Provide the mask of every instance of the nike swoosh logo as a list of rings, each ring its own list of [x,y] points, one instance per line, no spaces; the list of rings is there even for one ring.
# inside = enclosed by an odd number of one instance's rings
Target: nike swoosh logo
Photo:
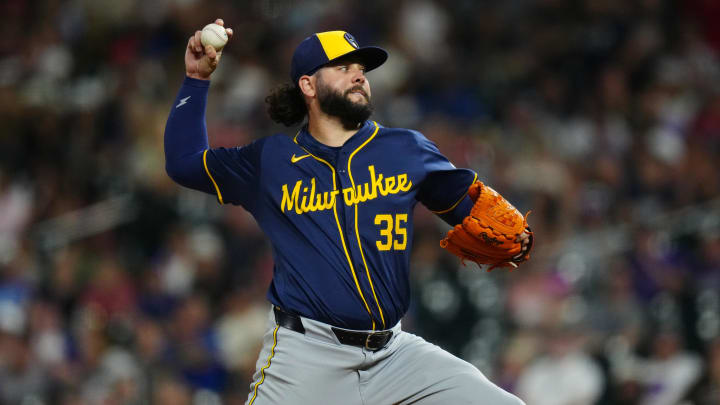
[[[177,104],[175,108],[178,108],[188,103],[186,102],[192,97],[190,96],[180,99],[180,101],[178,105]]]
[[[291,158],[291,162],[294,163],[295,163],[305,158],[311,156],[308,154],[297,157],[296,157],[294,153]]]

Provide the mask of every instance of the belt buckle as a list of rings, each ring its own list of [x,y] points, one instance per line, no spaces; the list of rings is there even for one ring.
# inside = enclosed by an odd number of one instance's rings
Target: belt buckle
[[[368,350],[373,351],[377,351],[383,348],[387,343],[390,339],[384,339],[387,335],[392,336],[392,331],[384,331],[378,332],[368,333],[367,338],[366,336],[364,347]],[[383,339],[382,345],[376,346],[371,346],[371,339],[376,336],[381,336]]]

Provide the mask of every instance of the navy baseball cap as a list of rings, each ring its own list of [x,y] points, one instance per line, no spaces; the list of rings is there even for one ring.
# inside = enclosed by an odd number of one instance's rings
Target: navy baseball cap
[[[388,54],[384,49],[372,46],[360,47],[352,35],[344,31],[328,31],[314,34],[301,42],[296,49],[292,58],[290,76],[293,83],[297,85],[299,78],[304,75],[311,75],[325,65],[338,58],[350,55],[357,56],[364,65],[367,71],[377,68],[387,60]]]

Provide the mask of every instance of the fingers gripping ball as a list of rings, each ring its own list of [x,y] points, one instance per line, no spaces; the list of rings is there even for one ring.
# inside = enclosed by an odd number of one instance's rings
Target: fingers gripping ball
[[[201,41],[204,46],[211,45],[216,51],[220,51],[225,46],[228,41],[228,36],[226,31],[224,27],[218,24],[212,23],[207,25],[202,29],[201,34]]]
[[[514,268],[530,258],[529,254],[533,243],[533,235],[527,223],[527,214],[523,216],[518,210],[494,190],[480,182],[475,182],[467,192],[474,203],[470,213],[462,222],[449,231],[446,237],[440,241],[440,245],[463,260],[470,260],[483,265],[490,265],[488,272],[497,267],[509,267]],[[527,249],[523,252],[523,242],[521,236],[524,232],[528,235]]]

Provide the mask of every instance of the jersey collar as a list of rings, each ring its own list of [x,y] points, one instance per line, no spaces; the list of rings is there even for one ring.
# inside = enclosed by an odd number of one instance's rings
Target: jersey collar
[[[351,152],[369,138],[373,133],[377,124],[374,121],[366,120],[356,133],[349,138],[341,147],[332,147],[321,143],[310,134],[306,125],[301,129],[295,138],[295,142],[313,154],[317,156],[330,161],[334,161],[338,153],[342,151],[347,151]]]

